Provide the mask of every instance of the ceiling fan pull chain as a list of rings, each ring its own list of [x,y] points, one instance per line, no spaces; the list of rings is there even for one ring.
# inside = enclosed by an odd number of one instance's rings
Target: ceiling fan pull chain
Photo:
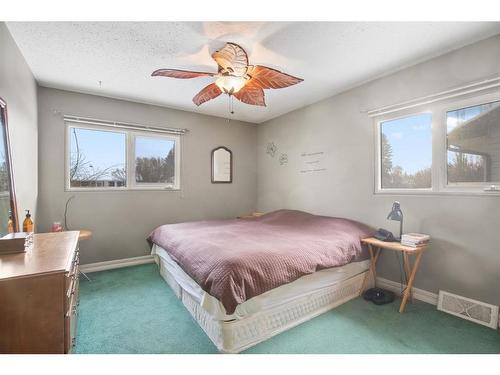
[[[228,112],[232,115],[234,115],[234,108],[233,99],[233,95],[228,95]]]

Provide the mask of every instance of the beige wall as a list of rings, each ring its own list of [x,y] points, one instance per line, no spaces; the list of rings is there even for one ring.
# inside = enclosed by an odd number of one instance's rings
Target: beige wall
[[[362,110],[371,109],[438,92],[451,87],[500,73],[500,37],[494,37],[369,83],[349,91],[259,125],[258,130],[258,210],[267,211],[285,207],[300,209],[316,213],[355,219],[371,225],[397,231],[397,223],[385,220],[394,200],[400,200],[405,216],[405,230],[429,233],[432,237],[432,249],[424,256],[415,286],[434,292],[442,289],[500,305],[500,232],[499,227],[500,197],[435,195],[429,196],[416,195],[384,196],[374,194],[374,122]],[[310,174],[299,173],[301,166],[300,153],[324,151],[326,171]],[[399,264],[394,254],[382,254],[378,275],[396,281],[400,280]],[[283,167],[266,153],[267,142],[275,142],[279,152],[287,153],[289,163]]]
[[[38,155],[37,144],[37,86],[33,76],[20,51],[4,23],[0,22],[0,96],[7,102],[9,136],[10,136],[12,164],[16,188],[17,204],[19,215],[19,221],[21,225],[24,217],[24,209],[30,209],[36,218],[38,181],[37,164]]]
[[[353,218],[375,226],[396,230],[397,224],[384,220],[394,199],[400,200],[405,211],[405,230],[426,232],[433,236],[432,248],[424,257],[416,282],[418,287],[434,292],[443,289],[500,305],[500,264],[498,219],[500,197],[435,195],[429,196],[408,195],[400,196],[374,195],[374,129],[372,121],[361,111],[437,92],[450,87],[500,73],[500,37],[492,38],[383,78],[257,126],[239,122],[227,123],[224,119],[124,101],[39,87],[39,136],[37,152],[37,110],[36,83],[4,24],[0,23],[0,96],[7,100],[19,209],[35,208],[37,200],[37,154],[40,177],[38,182],[39,200],[36,222],[40,231],[48,230],[52,221],[62,221],[66,198],[75,195],[68,214],[71,228],[87,228],[94,231],[94,239],[82,245],[82,262],[87,263],[143,255],[149,253],[144,238],[156,225],[183,221],[233,217],[257,208],[264,211],[282,208],[296,208],[316,213]],[[60,113],[115,120],[188,128],[192,131],[184,140],[182,192],[146,191],[103,192],[64,192],[64,126]],[[210,183],[210,149],[223,144],[232,149],[235,163],[233,184],[215,185]],[[326,172],[307,175],[299,173],[301,152],[326,152]],[[379,270],[379,275],[399,281],[399,267],[394,254],[383,254]],[[272,140],[279,148],[276,159],[266,154],[266,146]],[[288,155],[289,163],[281,167],[277,158],[282,151]]]
[[[256,125],[235,121],[228,122],[224,119],[171,109],[96,96],[39,87],[39,118],[40,124],[39,147],[39,204],[38,227],[41,231],[49,230],[52,221],[62,221],[65,202],[72,195],[76,195],[70,204],[68,222],[71,229],[88,228],[94,232],[94,239],[82,244],[82,264],[144,255],[150,253],[144,238],[157,226],[162,224],[205,219],[232,218],[254,210],[256,205]],[[182,152],[181,191],[136,191],[64,192],[64,123],[62,118],[64,114],[169,127],[187,128],[191,131],[182,139]],[[212,184],[210,178],[210,164],[211,150],[220,144],[233,150],[234,175],[232,184]]]

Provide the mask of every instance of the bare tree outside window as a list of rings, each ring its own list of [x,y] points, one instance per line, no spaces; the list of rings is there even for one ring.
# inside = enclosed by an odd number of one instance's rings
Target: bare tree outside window
[[[175,142],[169,139],[154,137],[136,137],[135,144],[136,165],[135,178],[136,183],[143,184],[156,184],[158,183],[175,185]]]
[[[8,173],[9,173],[6,161],[5,156],[0,154],[0,193],[9,192],[9,177]]]
[[[69,178],[69,188],[113,188],[136,189],[179,189],[179,154],[180,146],[179,137],[151,132],[138,132],[125,129],[111,129],[94,126],[68,126],[68,159],[67,174]],[[0,161],[0,178],[1,176],[1,159]]]
[[[70,166],[69,173],[71,187],[121,187],[126,186],[126,172],[125,168],[126,142],[126,138],[124,134],[90,129],[76,128],[70,128],[71,132],[70,155]]]
[[[10,191],[9,182],[9,171],[7,163],[6,152],[5,140],[4,135],[5,130],[3,130],[3,124],[1,124],[1,118],[0,120],[0,194],[4,193],[8,193]]]

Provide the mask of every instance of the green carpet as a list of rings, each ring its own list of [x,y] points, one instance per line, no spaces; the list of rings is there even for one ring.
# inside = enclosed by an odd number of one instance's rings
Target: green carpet
[[[144,265],[90,274],[92,282],[81,279],[78,330],[76,353],[217,353],[216,348],[160,276],[155,264]],[[245,353],[500,353],[500,332],[437,311],[434,306],[419,302],[409,304],[405,313],[399,315],[397,302],[380,307],[358,298],[305,323],[272,338],[246,351]]]

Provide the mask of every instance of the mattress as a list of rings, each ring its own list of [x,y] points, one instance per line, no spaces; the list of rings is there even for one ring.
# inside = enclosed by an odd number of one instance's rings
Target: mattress
[[[161,259],[161,264],[168,272],[162,275],[179,297],[182,289],[183,293],[188,293],[193,301],[201,307],[211,319],[222,321],[229,321],[240,320],[262,311],[270,310],[300,298],[311,294],[352,278],[367,271],[369,267],[369,260],[354,262],[341,266],[322,270],[302,277],[290,283],[280,286],[250,299],[238,305],[233,314],[227,314],[222,303],[202,289],[169,255],[162,247],[155,244],[152,247],[152,254]],[[173,282],[169,282],[169,278],[173,278]]]
[[[238,219],[199,221],[161,225],[152,231],[148,238],[150,245],[155,244],[167,250],[169,256],[205,291],[222,303],[227,314],[233,314],[239,305],[252,298],[297,280],[303,276],[313,274],[318,271],[345,265],[354,261],[366,259],[367,252],[361,242],[362,238],[370,237],[374,230],[363,224],[349,219],[315,215],[297,210],[277,210],[252,219]]]

